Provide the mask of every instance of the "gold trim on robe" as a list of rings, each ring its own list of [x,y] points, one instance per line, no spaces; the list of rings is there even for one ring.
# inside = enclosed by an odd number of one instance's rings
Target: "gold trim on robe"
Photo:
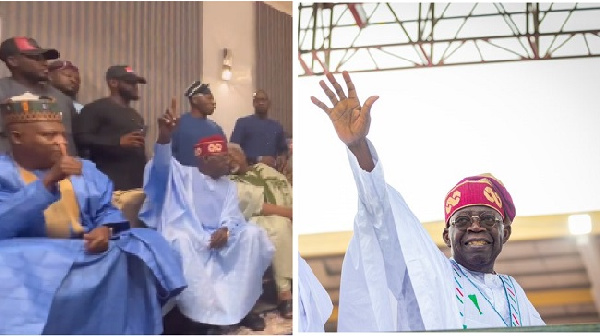
[[[59,182],[59,188],[61,196],[59,200],[50,205],[44,212],[47,236],[51,238],[71,238],[72,233],[79,234],[83,233],[84,229],[77,219],[80,217],[80,210],[72,184],[69,179],[64,179]],[[37,176],[31,172],[19,167],[20,174],[26,185],[37,180]]]

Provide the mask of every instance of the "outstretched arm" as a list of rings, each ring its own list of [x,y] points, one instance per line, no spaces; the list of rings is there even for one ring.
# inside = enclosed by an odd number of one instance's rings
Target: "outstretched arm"
[[[371,121],[371,109],[373,104],[379,97],[375,96],[369,97],[362,106],[348,72],[344,72],[343,76],[348,88],[348,95],[330,72],[325,75],[334,89],[335,94],[323,80],[319,83],[333,106],[329,107],[315,97],[311,97],[313,103],[324,111],[330,119],[340,140],[348,147],[350,161],[359,195],[359,204],[354,226],[354,237],[346,254],[342,276],[340,300],[340,313],[338,329],[342,331],[390,331],[411,329],[404,323],[399,321],[397,306],[413,302],[406,294],[406,289],[410,280],[407,276],[407,268],[397,234],[395,221],[381,165],[367,139]]]

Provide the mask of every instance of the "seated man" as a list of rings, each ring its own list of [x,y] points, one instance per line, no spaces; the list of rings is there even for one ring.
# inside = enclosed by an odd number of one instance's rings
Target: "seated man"
[[[197,168],[184,166],[171,156],[171,136],[178,120],[174,113],[175,105],[159,121],[159,135],[155,148],[155,156],[146,166],[144,180],[145,202],[139,217],[149,227],[157,229],[183,257],[183,267],[189,286],[177,299],[177,305],[182,314],[195,322],[211,325],[210,333],[228,331],[223,327],[240,323],[254,330],[264,330],[264,320],[250,311],[262,293],[262,276],[271,261],[274,249],[264,230],[245,221],[240,211],[235,184],[227,178],[229,163],[226,140],[218,135],[200,140],[194,149],[198,164]]]
[[[279,311],[282,317],[292,319],[292,298],[291,285],[293,273],[292,256],[293,237],[292,232],[292,188],[285,176],[266,164],[260,163],[248,165],[246,156],[239,145],[230,142],[229,149],[231,160],[231,179],[236,182],[240,204],[240,208],[246,219],[265,229],[275,247],[275,253],[273,257],[273,271],[279,299]]]
[[[161,236],[148,229],[128,230],[128,223],[111,204],[112,184],[91,162],[71,157],[66,154],[65,128],[61,121],[62,115],[53,99],[26,94],[8,100],[0,105],[2,120],[8,132],[11,153],[0,157],[0,276],[0,334],[162,334],[161,305],[186,287],[179,259]]]

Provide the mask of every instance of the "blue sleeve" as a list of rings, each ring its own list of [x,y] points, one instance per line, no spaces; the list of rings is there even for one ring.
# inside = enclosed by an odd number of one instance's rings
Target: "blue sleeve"
[[[45,236],[45,221],[43,215],[43,211],[54,202],[58,201],[60,197],[60,193],[57,187],[54,192],[49,192],[44,186],[42,180],[38,180],[29,184],[23,188],[15,192],[7,191],[4,186],[0,187],[0,239],[8,239],[23,236]]]
[[[241,145],[243,134],[243,125],[242,120],[241,118],[236,121],[230,140],[230,142],[239,144]]]
[[[180,124],[175,130],[172,135],[171,148],[172,155],[176,158],[179,158],[179,149],[180,151],[179,142],[179,132],[180,128],[184,125]]]
[[[278,123],[279,132],[278,130],[277,137],[277,155],[282,155],[288,152],[288,148],[286,139],[284,133],[283,127],[279,124]]]
[[[170,175],[171,164],[173,159],[172,154],[171,144],[160,144],[156,143],[155,146],[153,159],[149,162],[145,170],[144,192],[146,193],[146,197],[152,202],[154,206],[162,206],[167,190],[168,183]]]
[[[113,183],[105,174],[100,171],[94,165],[86,169],[90,169],[90,181],[87,183],[93,183],[96,189],[100,191],[100,196],[94,201],[97,203],[90,207],[91,213],[89,214],[92,221],[93,227],[91,229],[104,225],[110,226],[114,231],[121,231],[129,228],[129,222],[123,216],[121,211],[114,206],[112,202],[113,190]]]

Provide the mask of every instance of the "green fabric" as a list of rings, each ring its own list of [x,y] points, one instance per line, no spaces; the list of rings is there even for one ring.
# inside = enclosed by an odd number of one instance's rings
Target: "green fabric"
[[[279,292],[291,290],[291,281],[293,274],[292,248],[293,244],[292,223],[289,218],[278,216],[261,216],[263,204],[267,203],[285,207],[292,207],[293,202],[291,185],[281,173],[269,166],[260,163],[252,166],[245,175],[233,175],[229,178],[236,183],[241,212],[247,220],[256,224],[264,229],[275,247],[275,252],[272,262],[275,282]]]
[[[264,196],[264,202],[281,206],[290,207],[292,206],[292,188],[285,176],[269,166],[260,163],[250,167],[250,169],[243,175],[234,175],[230,177],[234,181],[248,183],[255,186],[263,188]]]

